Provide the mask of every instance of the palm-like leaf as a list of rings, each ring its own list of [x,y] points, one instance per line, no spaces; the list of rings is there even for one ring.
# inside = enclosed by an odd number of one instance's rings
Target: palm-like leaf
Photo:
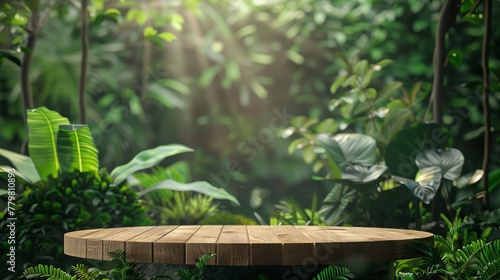
[[[184,184],[170,179],[168,179],[159,183],[152,187],[145,190],[138,195],[143,196],[151,191],[160,190],[185,191],[193,191],[218,199],[228,200],[238,205],[240,205],[237,198],[228,193],[225,189],[215,187],[208,183],[203,181]]]
[[[29,145],[28,146],[30,156],[41,178],[44,179],[51,175],[55,176],[60,172],[60,167],[57,154],[56,141],[57,134],[59,130],[59,125],[66,124],[70,124],[67,118],[63,117],[58,113],[50,110],[44,107],[40,107],[32,110],[28,110]]]
[[[139,153],[129,162],[127,164],[116,167],[111,173],[111,175],[114,179],[115,184],[119,184],[125,180],[134,173],[134,172],[152,167],[158,164],[162,161],[167,157],[182,153],[193,151],[193,150],[185,146],[177,144],[170,144],[156,147],[156,148],[145,150]]]
[[[31,158],[17,153],[6,150],[0,148],[0,155],[8,159],[16,169],[16,176],[22,177],[26,181],[30,183],[34,183],[39,181],[41,179]],[[6,172],[9,167],[3,166],[0,169],[1,171]]]
[[[89,127],[86,125],[61,125],[59,128],[59,132],[57,138],[57,151],[60,165],[63,172],[72,172],[75,170],[82,172],[93,171],[97,172],[99,168],[98,155],[98,151],[94,143]]]

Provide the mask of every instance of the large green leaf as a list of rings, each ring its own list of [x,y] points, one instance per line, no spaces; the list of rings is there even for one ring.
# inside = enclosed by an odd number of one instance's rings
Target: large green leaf
[[[431,202],[438,190],[441,183],[442,176],[442,172],[441,168],[436,166],[426,167],[420,170],[417,174],[415,180],[413,180],[397,176],[393,176],[394,180],[402,184],[406,185],[411,192],[418,198],[428,205]]]
[[[437,149],[425,150],[416,156],[416,165],[421,169],[428,167],[440,167],[442,171],[443,178],[450,180],[455,180],[459,178],[461,173],[464,162],[464,158],[463,154],[459,150],[452,148],[446,149]]]
[[[446,147],[448,144],[449,138],[446,131],[441,127],[435,124],[419,124],[414,126],[410,126],[401,130],[388,145],[385,154],[385,162],[393,174],[408,178],[414,178],[419,169],[415,162],[416,157],[418,154],[426,149],[436,149]]]
[[[343,213],[346,208],[356,197],[356,190],[352,189],[345,185],[336,184],[328,194],[323,201],[323,204],[318,213],[322,219],[326,224],[330,225],[336,223],[342,219]]]
[[[376,142],[372,137],[362,134],[351,134],[338,134],[331,138],[330,136],[323,134],[315,136],[340,169],[343,170],[349,165],[361,165],[370,166],[374,164],[376,160]]]
[[[134,173],[134,172],[152,167],[158,164],[162,161],[167,157],[182,153],[194,151],[192,149],[182,145],[176,144],[171,144],[169,145],[164,145],[151,149],[145,150],[139,153],[129,162],[127,164],[116,167],[111,173],[112,178],[113,177],[115,184],[119,184],[125,180]]]
[[[21,176],[29,183],[34,183],[40,181],[40,177],[33,162],[30,157],[3,149],[0,148],[0,155],[8,159],[12,164],[16,170],[16,175]]]
[[[89,127],[86,125],[60,125],[57,137],[57,152],[60,165],[63,172],[72,172],[75,170],[82,172],[92,171],[96,172],[99,170],[98,151],[94,143]]]
[[[8,175],[9,173],[14,173],[16,180],[16,184],[34,184],[34,183],[39,181],[39,176],[37,181],[33,181],[22,173],[17,171],[14,167],[2,165],[0,165],[0,177],[6,179],[8,179]],[[36,169],[33,169],[37,176],[38,176],[38,173],[36,173]],[[16,171],[12,172],[12,170]],[[5,173],[7,174],[2,174]]]
[[[376,180],[386,171],[387,171],[388,167],[383,165],[374,165],[370,167],[359,165],[348,165],[342,172],[342,179],[357,183],[367,183],[372,182]]]
[[[324,148],[326,152],[327,161],[328,165],[329,168],[333,178],[331,179],[341,179],[342,177],[340,168],[334,159],[335,158],[339,157],[339,159],[342,155],[342,153],[339,144],[335,141],[329,136],[324,134],[321,134],[316,137],[320,143]]]
[[[203,181],[196,182],[184,184],[185,183],[180,183],[170,179],[157,183],[156,185],[141,192],[139,195],[141,197],[150,192],[157,190],[187,191],[194,191],[212,197],[216,199],[228,200],[235,203],[235,204],[240,205],[237,199],[226,191],[226,190],[221,188],[217,188],[207,182]]]
[[[38,108],[27,111],[28,119],[29,139],[29,143],[28,147],[31,158],[41,178],[44,179],[49,175],[57,176],[60,170],[60,167],[57,154],[56,141],[57,134],[59,129],[59,125],[66,124],[70,124],[67,118],[63,117],[58,113],[43,107]]]

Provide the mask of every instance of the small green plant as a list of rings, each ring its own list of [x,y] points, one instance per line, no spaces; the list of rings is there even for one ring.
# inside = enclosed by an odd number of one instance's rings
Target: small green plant
[[[59,268],[55,268],[51,265],[49,266],[40,264],[36,266],[25,269],[21,278],[31,279],[36,278],[47,278],[51,280],[137,280],[144,279],[144,275],[139,272],[140,268],[140,265],[125,262],[125,254],[121,249],[108,254],[112,259],[114,265],[112,269],[108,270],[103,270],[96,268],[90,268],[87,266],[82,264],[78,264],[71,267],[74,275],[68,273]]]
[[[348,268],[341,267],[334,265],[329,265],[318,273],[313,279],[314,280],[345,280],[354,279],[355,275],[350,272]],[[274,280],[269,275],[262,273],[261,272],[258,276],[258,280]]]
[[[211,259],[217,255],[212,253],[210,254],[205,254],[201,256],[195,265],[195,269],[194,270],[190,269],[180,269],[177,273],[178,276],[183,280],[203,280],[202,273],[203,273],[203,269],[206,263]]]
[[[479,236],[474,232],[466,230],[464,221],[468,218],[461,219],[458,212],[453,223],[446,216],[442,215],[448,227],[448,231],[445,236],[435,235],[435,241],[433,245],[428,242],[415,242],[413,249],[423,256],[417,265],[411,266],[408,262],[402,261],[398,267],[398,278],[407,280],[424,279],[499,279],[500,275],[500,238],[489,242],[488,238],[491,228],[487,229]]]

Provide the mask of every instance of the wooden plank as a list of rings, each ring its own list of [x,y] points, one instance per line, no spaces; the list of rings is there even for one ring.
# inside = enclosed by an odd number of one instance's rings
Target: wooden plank
[[[126,241],[125,245],[127,254],[127,262],[146,263],[153,263],[153,242],[159,239],[167,234],[176,228],[178,226],[158,226],[146,232],[136,236]]]
[[[343,255],[342,240],[335,234],[341,229],[338,227],[310,226],[295,226],[299,231],[306,236],[315,243],[314,248],[314,257],[315,261],[319,264],[337,264],[343,262]]]
[[[153,263],[179,264],[186,264],[186,243],[192,236],[201,226],[196,225],[194,226],[180,226],[154,242],[153,247],[154,252],[153,255]]]
[[[186,264],[195,264],[200,256],[210,253],[217,253],[216,243],[220,234],[222,230],[222,226],[216,225],[202,226],[186,243]],[[215,265],[217,262],[217,256],[216,256],[206,263],[209,265]]]
[[[227,225],[223,227],[217,242],[217,265],[234,266],[245,266],[249,265],[249,254],[250,256],[249,242],[247,230],[247,227],[243,225],[237,225],[231,226]]]
[[[87,230],[83,230],[65,233],[64,236],[64,254],[71,256],[83,258],[87,258],[86,250],[87,242],[84,236],[95,232],[101,231],[104,229],[91,229]]]
[[[350,235],[354,238],[358,238],[359,242],[350,242],[344,244],[344,252],[349,252],[343,255],[347,261],[358,262],[364,262],[385,261],[394,260],[395,253],[394,251],[395,241],[391,239],[386,231],[382,231],[378,228],[360,227],[350,227],[349,230]]]
[[[274,226],[270,228],[272,228],[276,235],[279,241],[283,243],[282,250],[282,265],[301,265],[310,258],[314,257],[314,241],[308,238],[297,229],[293,226]]]
[[[418,257],[418,256],[414,250],[412,250],[412,245],[415,240],[419,240],[428,242],[433,245],[434,241],[434,235],[431,233],[420,231],[411,230],[389,229],[384,230],[389,234],[391,239],[395,240],[394,251],[394,259],[408,259]]]
[[[108,255],[109,252],[113,252],[117,250],[121,250],[125,251],[125,241],[126,241],[138,235],[148,231],[154,228],[154,226],[147,226],[143,227],[131,227],[124,231],[116,233],[110,236],[106,237],[102,239],[103,243],[103,260],[112,260]],[[127,252],[125,252],[126,258],[127,260]]]
[[[127,230],[129,228],[123,227],[119,228],[111,228],[105,229],[101,231],[95,232],[85,236],[87,240],[87,259],[93,259],[102,260],[104,256],[103,255],[103,243],[102,239],[108,236]]]
[[[275,233],[270,226],[248,226],[247,228],[249,241],[250,245],[250,265],[282,265],[282,242],[278,238]]]

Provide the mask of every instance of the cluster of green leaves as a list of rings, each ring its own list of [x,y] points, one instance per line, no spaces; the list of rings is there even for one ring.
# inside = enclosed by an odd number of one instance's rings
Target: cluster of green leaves
[[[446,223],[448,231],[445,236],[435,235],[433,244],[426,242],[416,242],[413,247],[414,251],[425,257],[417,260],[402,261],[397,265],[398,279],[497,279],[500,274],[500,239],[489,241],[487,240],[492,228],[488,228],[482,232],[480,236],[475,232],[467,230],[467,217],[461,219],[458,211],[453,223],[443,215],[442,216]],[[418,264],[414,263],[418,260]]]
[[[78,264],[71,267],[71,270],[75,273],[72,275],[59,268],[56,268],[52,265],[49,266],[40,264],[36,266],[30,267],[25,269],[21,278],[31,279],[34,278],[46,278],[56,280],[125,280],[134,280],[145,279],[144,275],[140,272],[140,265],[125,262],[125,253],[121,250],[116,250],[118,251],[107,253],[112,258],[113,268],[108,270],[104,270],[97,268],[90,268],[86,265],[82,264]]]
[[[151,225],[152,223],[147,214],[147,209],[139,199],[137,193],[124,183],[115,185],[108,173],[76,172],[40,182],[26,190],[18,201],[17,218],[22,219],[23,223],[19,225],[19,243],[18,248],[23,261],[31,263],[44,263],[61,264],[65,259],[63,253],[64,233],[77,230],[109,227],[128,226]]]
[[[14,170],[19,183],[24,183],[26,188],[19,198],[17,216],[24,221],[19,228],[20,245],[17,246],[22,256],[18,260],[20,266],[30,263],[48,263],[64,265],[65,258],[63,254],[63,234],[69,231],[114,226],[131,226],[152,224],[145,205],[153,205],[138,199],[144,195],[154,193],[159,190],[167,191],[169,195],[159,199],[179,198],[171,200],[169,205],[172,211],[165,213],[177,215],[170,222],[179,223],[183,218],[185,222],[197,222],[217,210],[212,204],[212,199],[226,199],[238,204],[238,200],[223,189],[219,189],[205,182],[185,183],[174,181],[180,177],[158,178],[150,188],[135,186],[143,191],[131,189],[127,180],[138,171],[156,166],[167,157],[193,150],[182,145],[173,144],[160,146],[140,152],[129,162],[115,168],[110,174],[103,170],[99,171],[99,163],[95,146],[89,128],[85,125],[72,125],[57,112],[42,107],[28,111],[29,145],[30,157],[0,149],[0,155],[8,159],[14,167],[0,166],[1,176],[6,176],[9,170]],[[187,206],[182,198],[190,197],[184,192],[198,192]],[[180,206],[185,212],[175,212]],[[7,248],[9,244],[5,241],[2,245]],[[2,225],[9,221],[3,218]],[[201,214],[196,211],[201,209]]]
[[[212,253],[213,254],[205,254],[201,256],[200,256],[195,265],[194,271],[193,269],[180,269],[176,274],[183,280],[203,280],[203,269],[206,263],[211,259],[217,255]]]
[[[223,189],[218,189],[205,182],[186,183],[189,179],[189,168],[185,162],[178,162],[165,168],[157,167],[150,172],[142,172],[134,174],[131,179],[131,184],[136,190],[147,206],[151,218],[158,224],[205,224],[212,220],[218,220],[220,224],[228,224],[232,221],[237,224],[243,224],[252,220],[246,219],[236,222],[237,216],[226,212],[224,218],[218,203],[214,203],[214,199],[228,200],[239,206],[238,200]]]
[[[389,59],[370,65],[365,59],[352,64],[343,54],[339,53],[339,57],[348,69],[332,83],[331,91],[334,95],[329,104],[329,108],[334,118],[329,117],[321,121],[319,118],[298,116],[291,120],[292,126],[282,131],[282,137],[287,138],[295,134],[299,137],[290,143],[289,153],[300,151],[305,162],[311,165],[313,172],[323,174],[312,179],[333,181],[330,192],[326,195],[319,213],[322,220],[328,224],[349,220],[360,220],[358,215],[353,216],[344,212],[351,203],[359,205],[365,210],[358,213],[365,223],[379,225],[375,213],[388,207],[386,202],[397,193],[402,194],[398,190],[398,183],[407,186],[413,195],[428,205],[443,184],[441,195],[450,211],[452,207],[449,194],[453,185],[462,189],[481,180],[482,174],[480,170],[460,177],[465,158],[459,150],[450,148],[451,139],[446,129],[440,126],[420,123],[426,119],[421,104],[428,92],[421,88],[422,83],[416,83],[411,90],[406,90],[400,82],[390,82],[379,91],[376,87],[375,73],[391,63]],[[411,196],[402,195],[390,207],[388,213],[395,213],[395,210],[412,202]],[[345,131],[361,131],[365,133],[342,133]],[[388,170],[393,177],[386,176]]]

